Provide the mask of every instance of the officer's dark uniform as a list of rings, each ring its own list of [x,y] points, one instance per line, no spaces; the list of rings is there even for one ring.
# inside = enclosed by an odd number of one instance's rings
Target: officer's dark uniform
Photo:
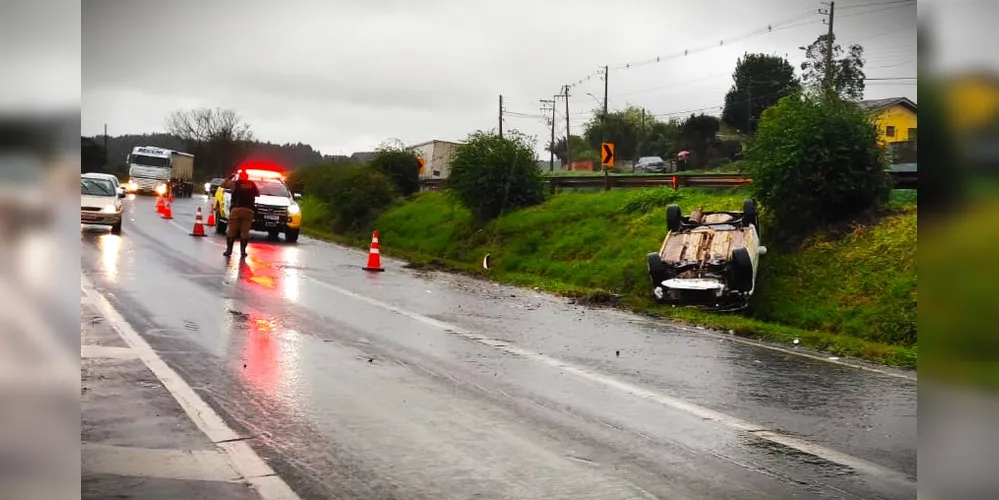
[[[230,256],[236,237],[240,237],[241,253],[241,258],[246,258],[250,230],[254,220],[255,198],[260,195],[256,184],[249,180],[247,174],[241,171],[238,178],[233,184],[228,210],[227,225],[227,248],[224,256]]]

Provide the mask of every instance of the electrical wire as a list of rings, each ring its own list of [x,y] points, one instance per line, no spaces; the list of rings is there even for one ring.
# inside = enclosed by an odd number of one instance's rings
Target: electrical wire
[[[630,69],[669,60],[681,58],[694,54],[707,51],[739,41],[767,34],[776,31],[818,23],[819,18],[805,23],[793,24],[816,15],[816,11],[810,10],[804,14],[800,14],[777,23],[773,23],[746,33],[720,40],[717,44],[706,45],[692,49],[687,49],[671,54],[634,62],[607,66],[611,70]],[[579,79],[574,83],[569,84],[570,88],[574,87],[592,79],[593,76],[600,76],[599,71],[594,71]]]

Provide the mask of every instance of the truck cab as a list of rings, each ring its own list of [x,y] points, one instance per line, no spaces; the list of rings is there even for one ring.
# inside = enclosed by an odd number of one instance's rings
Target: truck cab
[[[267,232],[270,239],[277,239],[279,234],[283,233],[285,241],[292,243],[297,241],[300,232],[302,213],[297,201],[302,197],[297,193],[292,193],[286,182],[284,172],[270,168],[252,168],[246,167],[246,171],[250,180],[256,184],[260,194],[255,200],[253,230]],[[217,221],[216,232],[222,234],[226,232],[229,207],[233,183],[240,170],[232,174],[216,190],[214,201],[214,208]]]
[[[193,185],[190,181],[193,174],[193,164],[194,156],[186,153],[152,146],[138,146],[126,157],[126,162],[129,166],[129,181],[126,185],[128,192],[155,194],[161,196],[169,194],[175,194],[182,197],[189,197],[193,192]]]

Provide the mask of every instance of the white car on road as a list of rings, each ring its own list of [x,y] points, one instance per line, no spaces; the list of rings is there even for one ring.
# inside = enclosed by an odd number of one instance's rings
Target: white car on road
[[[81,224],[110,226],[112,234],[120,234],[122,225],[123,204],[122,200],[125,196],[124,192],[119,191],[111,181],[105,178],[95,177],[91,174],[82,174],[80,179],[81,189]]]

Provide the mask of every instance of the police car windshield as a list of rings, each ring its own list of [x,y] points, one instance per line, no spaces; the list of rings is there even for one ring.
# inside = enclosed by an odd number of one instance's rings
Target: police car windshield
[[[274,180],[258,180],[254,179],[253,182],[257,185],[260,195],[268,196],[287,197],[291,196],[287,188],[282,182]]]

